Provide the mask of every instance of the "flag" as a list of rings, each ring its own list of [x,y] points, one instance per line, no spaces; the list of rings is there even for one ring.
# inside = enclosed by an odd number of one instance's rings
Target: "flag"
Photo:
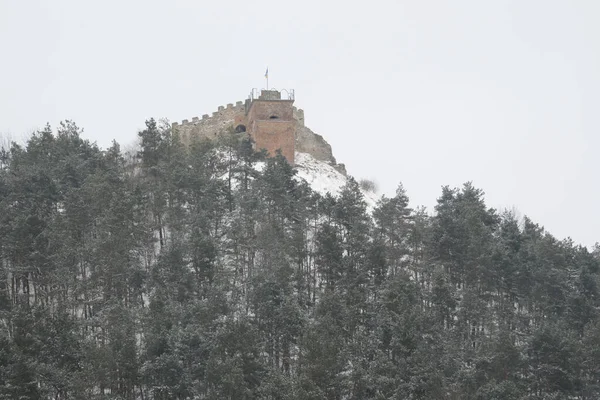
[[[265,73],[265,78],[269,79],[268,78],[268,66]]]

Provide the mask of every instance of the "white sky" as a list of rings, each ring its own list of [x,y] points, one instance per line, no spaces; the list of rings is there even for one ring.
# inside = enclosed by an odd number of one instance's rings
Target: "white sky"
[[[61,120],[74,119],[85,131],[85,136],[105,148],[114,137],[123,145],[132,142],[149,116],[177,121],[216,111],[217,106],[245,99],[251,88],[264,86],[263,71],[269,65],[271,87],[296,89],[296,105],[305,110],[307,126],[327,138],[337,158],[356,178],[374,178],[383,193],[391,194],[402,180],[414,205],[433,207],[443,185],[459,186],[469,180],[485,191],[488,206],[516,208],[560,238],[569,237],[588,246],[600,240],[599,132],[600,125],[600,0],[397,1],[236,1],[162,1],[0,0],[0,133],[17,138],[50,122],[54,127]]]

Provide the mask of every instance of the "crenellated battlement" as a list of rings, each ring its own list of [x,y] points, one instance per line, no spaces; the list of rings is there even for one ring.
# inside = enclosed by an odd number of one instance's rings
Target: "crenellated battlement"
[[[228,121],[232,124],[238,119],[242,118],[246,111],[245,103],[241,101],[237,101],[236,103],[229,103],[224,106],[219,106],[216,111],[215,111],[210,114],[204,114],[200,117],[193,117],[191,119],[185,119],[180,122],[173,122],[171,127],[177,128],[180,132],[190,130],[203,130],[202,127],[206,126],[206,128],[210,129],[216,125],[222,125],[221,122]],[[304,126],[304,110],[293,106],[293,116],[300,126]],[[201,135],[202,136],[213,136],[211,135]]]
[[[293,90],[287,90],[279,91],[274,89],[258,91],[254,88],[248,99],[220,106],[210,114],[204,114],[200,117],[195,117],[172,123],[173,131],[178,133],[183,143],[190,144],[194,138],[203,138],[213,140],[228,130],[233,128],[237,132],[247,132],[254,140],[257,148],[264,148],[272,155],[279,149],[293,165],[296,145],[299,135],[303,137],[310,137],[300,131],[305,128],[304,111],[294,106],[295,95]],[[308,145],[307,150],[317,154],[312,147]],[[303,146],[300,142],[299,149]]]
[[[191,121],[185,118],[182,122],[173,122],[172,125],[174,127],[178,127],[191,125],[195,125],[205,123],[210,123],[212,119],[216,118],[220,118],[224,112],[231,112],[240,111],[244,112],[245,108],[244,106],[244,102],[239,101],[234,104],[230,103],[225,106],[219,106],[216,111],[212,112],[212,115],[207,114],[203,114],[201,118],[197,117],[193,117]]]

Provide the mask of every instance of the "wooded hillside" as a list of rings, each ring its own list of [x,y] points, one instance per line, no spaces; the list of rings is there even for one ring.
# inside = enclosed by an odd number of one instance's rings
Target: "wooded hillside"
[[[351,179],[338,198],[321,196],[294,178],[294,171],[281,156],[269,159],[253,151],[251,143],[241,135],[225,135],[221,143],[197,142],[185,148],[169,130],[150,119],[140,134],[141,148],[134,158],[123,153],[117,143],[105,151],[81,138],[78,126],[65,121],[54,135],[49,127],[33,136],[25,147],[16,145],[0,153],[0,399],[309,399],[596,399],[600,397],[600,247],[591,252],[569,240],[558,241],[533,221],[486,207],[482,191],[467,183],[459,189],[443,187],[434,212],[411,208],[401,184],[393,198],[383,198],[369,215],[357,183]]]

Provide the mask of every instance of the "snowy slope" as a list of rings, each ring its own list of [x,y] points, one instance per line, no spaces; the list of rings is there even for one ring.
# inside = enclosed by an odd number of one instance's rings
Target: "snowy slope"
[[[348,178],[327,163],[319,161],[307,153],[295,152],[295,166],[298,172],[297,176],[307,182],[313,190],[323,195],[328,192],[337,197],[342,187],[346,184]],[[374,208],[379,197],[375,193],[368,191],[361,190],[369,211]]]

